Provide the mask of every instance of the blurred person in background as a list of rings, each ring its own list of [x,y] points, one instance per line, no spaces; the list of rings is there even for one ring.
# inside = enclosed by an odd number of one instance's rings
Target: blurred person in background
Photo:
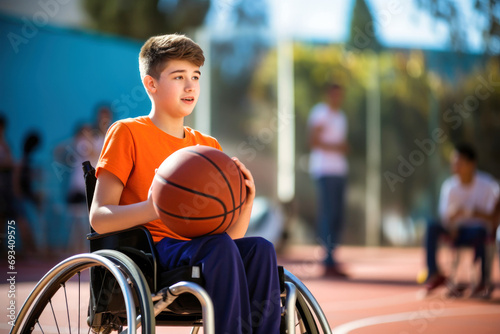
[[[14,160],[12,156],[10,147],[5,137],[7,121],[4,115],[0,113],[0,212],[1,226],[2,230],[0,232],[1,237],[0,241],[2,246],[2,251],[6,249],[7,221],[14,220],[15,218],[13,183],[13,176]]]
[[[59,165],[60,179],[62,183],[67,211],[67,215],[66,220],[70,231],[67,248],[70,253],[79,253],[88,251],[88,246],[85,236],[90,230],[86,203],[85,186],[81,165],[85,161],[90,161],[93,166],[97,164],[107,130],[111,124],[113,115],[111,110],[107,104],[100,104],[97,108],[96,118],[94,124],[81,123],[76,129],[71,139],[64,141],[55,148],[54,153],[54,158]]]
[[[21,244],[25,254],[29,256],[38,256],[37,252],[45,251],[45,235],[41,216],[43,197],[41,192],[37,190],[35,185],[38,180],[39,182],[41,177],[40,170],[34,167],[33,155],[40,146],[41,142],[40,135],[35,131],[27,133],[23,142],[23,153],[20,163],[16,166],[14,174],[14,193],[15,191],[18,210],[18,219],[19,233],[22,239]]]
[[[93,134],[95,138],[95,152],[97,156],[92,158],[91,162],[94,167],[97,162],[104,143],[105,136],[107,131],[113,120],[113,114],[110,108],[107,104],[103,104],[98,107],[97,112],[96,122],[94,125],[94,130]]]
[[[97,137],[94,133],[92,126],[88,124],[83,124],[77,128],[72,141],[67,149],[74,155],[71,159],[75,161],[75,165],[71,167],[71,171],[66,199],[68,207],[69,218],[70,235],[68,247],[71,253],[79,253],[88,251],[87,246],[86,234],[90,232],[86,202],[85,184],[81,166],[83,162],[88,160],[95,165],[99,156],[100,151],[98,152],[96,148]]]
[[[347,117],[341,108],[344,95],[344,88],[337,84],[331,84],[326,87],[326,101],[315,105],[312,109],[308,120],[309,142],[311,150],[309,167],[311,175],[316,182],[318,193],[318,237],[325,252],[324,264],[325,268],[325,276],[334,277],[346,277],[335,257],[335,249],[340,242],[343,229],[344,217],[345,192],[348,170],[348,164],[346,156],[348,148],[347,139],[348,124]]]
[[[440,236],[445,235],[451,239],[453,246],[468,245],[473,246],[475,250],[475,261],[481,260],[481,275],[480,282],[472,289],[471,297],[483,296],[490,287],[486,287],[486,256],[485,243],[488,235],[496,226],[495,218],[496,214],[495,209],[499,200],[499,186],[492,176],[477,170],[477,154],[473,147],[465,142],[455,146],[451,159],[451,170],[453,175],[442,183],[439,205],[439,220],[430,222],[428,226],[425,240],[428,275],[426,282],[426,290],[431,291],[446,282],[446,278],[439,269],[436,262],[436,253]]]

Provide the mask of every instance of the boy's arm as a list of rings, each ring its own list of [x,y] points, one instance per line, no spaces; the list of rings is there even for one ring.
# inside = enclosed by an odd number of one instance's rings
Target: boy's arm
[[[347,153],[348,147],[347,142],[338,143],[332,144],[334,143],[328,143],[324,142],[321,138],[321,133],[326,130],[323,125],[319,124],[320,125],[312,125],[309,131],[309,144],[311,149],[316,148],[322,149],[328,151],[343,153]]]
[[[446,179],[441,186],[439,199],[438,210],[439,217],[442,225],[447,226],[452,215],[456,210],[450,203],[450,179]]]
[[[237,158],[233,158],[233,159],[242,172],[245,178],[245,184],[247,188],[247,197],[245,202],[242,207],[242,210],[238,219],[227,231],[227,234],[233,239],[238,239],[244,237],[249,225],[253,203],[255,196],[255,186],[253,177],[250,171],[246,168],[244,164],[240,162]]]
[[[158,218],[154,208],[150,193],[146,201],[128,205],[119,205],[120,198],[124,187],[119,178],[112,173],[103,169],[100,173],[98,177],[90,214],[90,222],[95,231],[101,234],[118,231],[144,224]]]

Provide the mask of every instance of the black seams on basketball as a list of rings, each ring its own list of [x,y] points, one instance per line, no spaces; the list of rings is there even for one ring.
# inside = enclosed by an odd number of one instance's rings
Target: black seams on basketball
[[[197,145],[184,148],[173,153],[160,165],[155,176],[152,189],[152,196],[156,212],[162,221],[171,231],[185,238],[193,238],[207,235],[224,233],[238,218],[241,212],[241,208],[246,198],[246,188],[244,184],[244,177],[234,161],[220,150],[206,146]]]

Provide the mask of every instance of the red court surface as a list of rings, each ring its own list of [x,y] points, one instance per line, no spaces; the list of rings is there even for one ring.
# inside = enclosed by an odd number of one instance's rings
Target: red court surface
[[[342,247],[337,254],[349,275],[349,279],[329,279],[323,277],[320,262],[322,255],[320,248],[316,246],[293,246],[285,249],[279,256],[279,262],[307,285],[322,307],[335,334],[346,333],[360,334],[365,333],[427,334],[442,333],[500,333],[500,277],[498,256],[494,259],[492,276],[496,287],[490,299],[486,300],[464,298],[446,298],[446,288],[438,288],[436,292],[429,296],[424,296],[422,286],[416,283],[416,277],[423,264],[423,250],[419,248],[378,248]],[[18,304],[22,303],[38,278],[53,265],[55,261],[27,261],[18,263],[16,294]],[[459,274],[461,278],[469,280],[470,260],[466,254],[462,258]],[[191,333],[188,328],[158,328],[157,333]],[[3,314],[0,318],[0,333],[8,333],[7,317]],[[7,300],[8,287],[4,283],[0,288],[2,304]],[[449,253],[441,252],[440,260],[446,266],[449,262]],[[2,307],[2,312],[6,314],[6,307]]]
[[[307,262],[321,257],[321,251],[316,247],[302,246],[288,250],[286,255],[279,261],[304,282],[314,294],[325,312],[334,333],[396,333],[400,334],[417,333],[500,333],[500,280],[498,258],[494,258],[493,282],[497,284],[490,300],[478,300],[466,298],[446,298],[446,288],[439,288],[432,295],[425,297],[422,286],[416,283],[416,277],[423,264],[423,250],[419,248],[369,248],[343,247],[338,254],[350,276],[347,280],[321,278],[321,266],[317,262]],[[459,274],[461,278],[470,278],[463,273],[470,270],[468,254],[463,254]],[[445,268],[449,261],[449,253],[441,252],[440,259]]]

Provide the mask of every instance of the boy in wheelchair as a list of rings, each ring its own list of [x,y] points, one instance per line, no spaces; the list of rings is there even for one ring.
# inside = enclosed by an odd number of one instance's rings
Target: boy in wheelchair
[[[90,214],[92,228],[100,234],[123,230],[143,224],[151,233],[159,255],[160,270],[168,271],[184,265],[201,266],[204,280],[204,287],[212,299],[215,313],[215,328],[217,333],[279,333],[280,321],[280,288],[275,250],[271,243],[261,238],[243,238],[246,232],[255,195],[255,187],[251,173],[238,159],[233,158],[244,175],[247,189],[247,198],[239,218],[224,234],[207,236],[189,240],[173,233],[159,220],[153,206],[150,189],[157,168],[165,158],[180,148],[198,144],[222,149],[216,139],[184,126],[184,118],[193,111],[200,93],[200,68],[204,62],[203,50],[190,39],[182,35],[173,34],[153,37],[144,43],[139,56],[139,65],[142,82],[153,105],[149,115],[117,121],[109,128],[96,170],[97,182]]]
[[[471,291],[471,297],[479,297],[487,294],[490,287],[486,286],[487,278],[487,265],[485,244],[488,236],[496,228],[497,204],[499,200],[499,185],[490,175],[477,171],[476,167],[477,161],[475,149],[467,144],[457,144],[454,149],[451,160],[451,168],[454,175],[447,179],[443,184],[441,188],[439,207],[440,221],[431,222],[428,226],[426,236],[426,243],[428,274],[426,285],[427,290],[431,291],[445,283],[446,279],[438,268],[436,261],[437,246],[441,235],[447,236],[454,247],[464,245],[473,246],[475,251],[475,260],[481,260],[481,274],[480,281]],[[449,294],[459,296],[460,291],[452,291],[458,287],[453,287]]]

